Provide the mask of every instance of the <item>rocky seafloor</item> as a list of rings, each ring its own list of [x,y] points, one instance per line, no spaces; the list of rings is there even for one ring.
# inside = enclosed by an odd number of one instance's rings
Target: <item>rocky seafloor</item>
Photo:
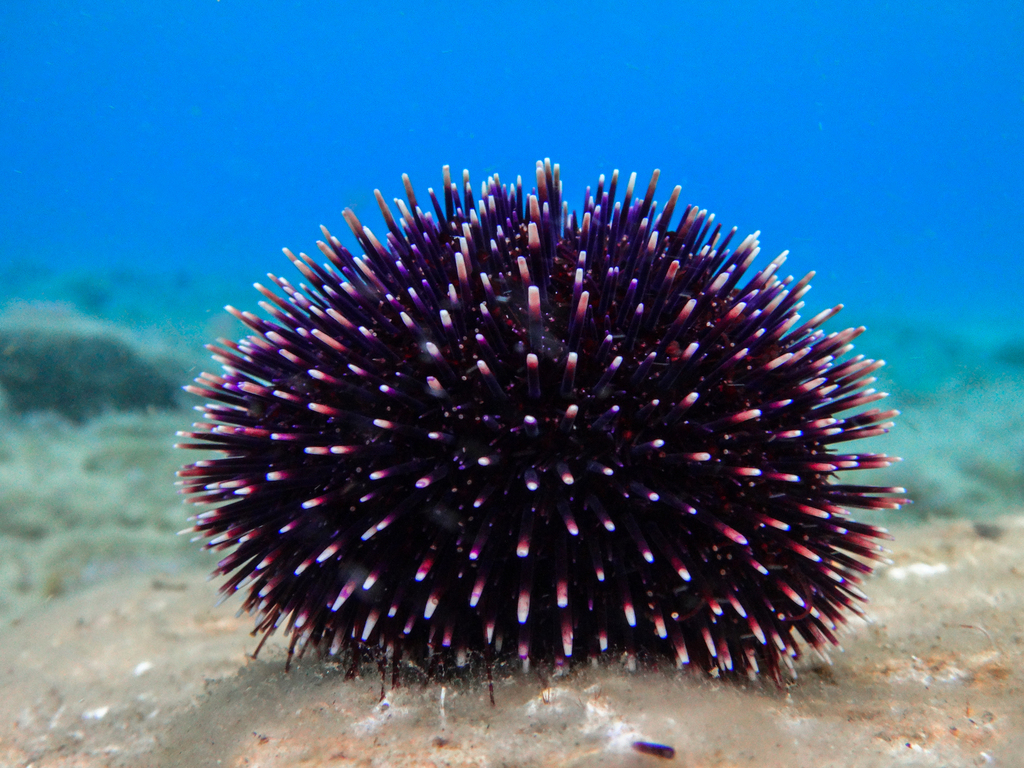
[[[248,657],[255,645],[248,617],[236,618],[231,605],[214,608],[215,590],[199,570],[128,576],[52,601],[6,628],[0,640],[0,766],[411,766],[963,766],[1024,765],[1024,513],[979,525],[962,521],[898,529],[891,564],[868,583],[870,622],[855,620],[841,638],[846,650],[831,654],[831,663],[811,655],[797,666],[798,678],[781,689],[766,681],[725,682],[674,668],[628,671],[615,660],[595,669],[585,664],[559,676],[510,670],[498,675],[493,709],[483,681],[427,682],[413,670],[381,700],[381,681],[374,666],[365,664],[359,677],[346,680],[346,667],[308,657],[285,672],[283,647],[272,642],[256,661]],[[673,747],[672,759],[639,753],[632,745],[639,740]]]
[[[306,658],[285,675],[280,637],[270,642],[256,662],[248,658],[256,643],[232,601],[216,609],[216,585],[205,581],[213,559],[174,533],[185,526],[186,510],[173,489],[174,470],[187,458],[172,450],[173,434],[191,421],[190,403],[173,393],[204,365],[199,340],[238,329],[202,327],[180,337],[86,316],[65,306],[20,305],[0,314],[0,670],[0,766],[532,766],[893,766],[1024,765],[1024,628],[1024,343],[1011,325],[953,331],[905,321],[877,323],[858,350],[895,360],[884,383],[901,415],[894,433],[871,446],[907,460],[884,474],[885,484],[905,485],[915,503],[897,514],[870,518],[894,531],[891,559],[866,585],[870,623],[854,620],[841,636],[845,651],[831,654],[831,663],[810,653],[798,666],[798,678],[780,689],[768,681],[729,683],[675,668],[627,670],[615,659],[597,668],[584,664],[564,673],[505,670],[497,678],[494,709],[479,679],[424,684],[415,668],[383,700],[375,667],[348,681],[343,667]],[[636,751],[636,740],[672,746],[672,759]],[[65,365],[69,351],[84,355],[78,365]],[[97,377],[97,361],[112,363]]]

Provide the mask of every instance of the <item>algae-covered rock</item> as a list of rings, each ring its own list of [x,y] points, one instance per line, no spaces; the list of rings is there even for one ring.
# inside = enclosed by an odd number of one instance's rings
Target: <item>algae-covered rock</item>
[[[143,344],[115,325],[86,318],[73,311],[44,307],[28,307],[0,321],[0,383],[8,409],[19,414],[37,411],[54,411],[73,421],[80,422],[108,411],[141,411],[174,407],[183,375],[183,367],[149,352]]]

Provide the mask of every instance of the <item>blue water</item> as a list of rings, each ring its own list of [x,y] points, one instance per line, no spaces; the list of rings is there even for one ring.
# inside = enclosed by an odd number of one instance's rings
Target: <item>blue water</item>
[[[662,170],[662,201],[675,183],[683,184],[683,201],[698,203],[746,231],[761,229],[766,253],[792,249],[791,271],[817,270],[815,305],[843,299],[851,308],[1014,316],[1024,278],[1024,5],[1018,0],[972,4],[925,2],[652,3],[634,2],[343,3],[236,0],[35,1],[0,4],[0,270],[7,294],[32,290],[31,274],[157,275],[172,293],[199,275],[245,286],[268,270],[289,272],[278,249],[313,250],[320,222],[341,233],[341,208],[351,205],[370,226],[381,229],[371,190],[379,187],[388,199],[401,193],[401,173],[408,172],[420,191],[439,186],[441,165],[470,169],[477,184],[488,172],[531,178],[535,160],[547,156],[561,163],[567,199],[576,207],[599,173]]]

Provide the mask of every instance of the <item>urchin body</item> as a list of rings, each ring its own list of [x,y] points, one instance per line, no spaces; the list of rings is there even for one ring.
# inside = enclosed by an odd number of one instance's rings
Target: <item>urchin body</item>
[[[514,654],[525,660],[594,657],[608,651],[666,657],[710,671],[765,671],[775,679],[805,643],[822,650],[863,596],[856,586],[881,551],[882,530],[850,520],[848,508],[896,508],[901,489],[840,484],[835,472],[888,465],[886,455],[843,453],[844,442],[885,432],[894,413],[861,407],[885,396],[867,388],[881,362],[845,356],[860,328],[828,334],[818,328],[839,306],[801,323],[798,313],[810,281],[776,277],[784,256],[748,276],[758,249],[755,235],[729,250],[735,230],[723,236],[706,211],[688,206],[672,227],[679,187],[660,213],[654,196],[657,172],[643,198],[634,197],[631,178],[623,202],[616,202],[617,175],[586,192],[581,218],[562,203],[558,166],[543,162],[531,194],[492,176],[475,199],[466,173],[461,190],[446,172],[442,200],[430,191],[433,213],[422,210],[406,178],[407,203],[397,200],[398,220],[377,194],[389,232],[380,240],[346,210],[345,216],[364,253],[353,255],[324,229],[324,264],[286,252],[307,282],[298,286],[272,275],[277,292],[261,287],[266,318],[229,308],[254,334],[212,349],[225,372],[201,376],[189,390],[210,400],[188,446],[220,454],[182,469],[184,492],[207,508],[195,517],[194,531],[212,548],[231,550],[218,565],[227,595],[240,590],[264,637],[282,626],[295,650],[312,645],[329,652],[370,648],[391,654]]]

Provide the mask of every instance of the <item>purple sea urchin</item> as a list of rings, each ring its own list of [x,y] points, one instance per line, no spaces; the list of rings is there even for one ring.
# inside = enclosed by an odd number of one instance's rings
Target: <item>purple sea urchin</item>
[[[886,455],[839,453],[838,444],[887,432],[894,411],[856,410],[885,396],[867,388],[881,362],[846,356],[863,327],[828,334],[818,328],[842,307],[833,307],[800,324],[799,312],[812,275],[795,282],[775,276],[786,254],[743,280],[759,251],[755,233],[729,251],[736,229],[724,235],[707,212],[688,205],[673,230],[679,186],[658,214],[655,173],[643,198],[633,196],[635,174],[616,203],[617,172],[585,193],[582,219],[563,204],[559,167],[538,162],[534,192],[489,177],[475,201],[466,171],[460,191],[446,168],[442,200],[429,190],[433,213],[422,210],[406,177],[407,203],[397,199],[398,220],[376,192],[388,231],[382,242],[347,209],[344,216],[364,253],[355,256],[323,228],[325,264],[284,251],[308,283],[297,285],[271,274],[277,292],[258,285],[267,319],[228,307],[254,334],[210,349],[225,373],[203,375],[188,390],[209,400],[185,445],[221,454],[181,469],[183,492],[202,506],[193,529],[209,548],[231,550],[218,564],[225,594],[241,591],[264,639],[281,626],[291,635],[290,653],[311,646],[330,651],[370,649],[378,656],[516,652],[523,660],[594,656],[609,649],[690,663],[709,671],[765,671],[777,680],[803,643],[824,650],[847,611],[860,612],[858,583],[880,556],[883,530],[849,519],[848,508],[898,508],[902,489],[839,483],[837,471],[888,466]]]

